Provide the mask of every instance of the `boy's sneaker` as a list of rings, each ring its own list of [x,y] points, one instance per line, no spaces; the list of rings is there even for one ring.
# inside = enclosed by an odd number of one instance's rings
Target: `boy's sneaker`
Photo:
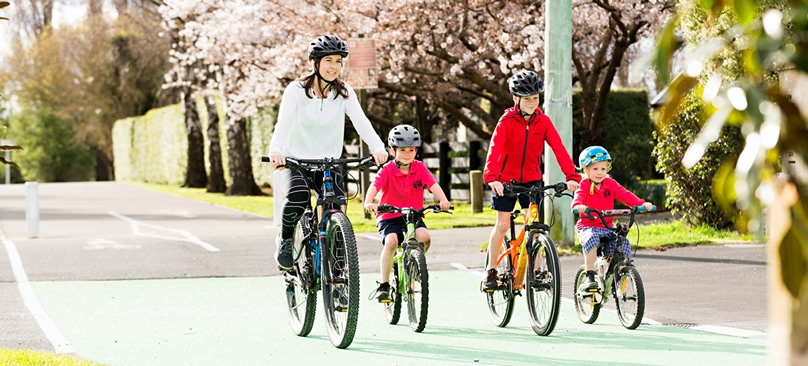
[[[586,271],[585,278],[583,282],[579,288],[579,292],[595,292],[599,291],[599,286],[595,278],[595,271]]]
[[[292,270],[294,262],[292,251],[293,247],[293,238],[286,239],[282,239],[280,233],[276,239],[276,247],[275,258],[278,264],[280,270],[287,271]]]
[[[483,286],[484,290],[494,290],[498,288],[498,284],[497,277],[498,274],[496,269],[495,268],[491,268],[486,271],[486,279],[484,280],[484,284]]]
[[[389,302],[390,300],[390,284],[387,282],[380,284],[376,291],[376,299],[380,302]]]

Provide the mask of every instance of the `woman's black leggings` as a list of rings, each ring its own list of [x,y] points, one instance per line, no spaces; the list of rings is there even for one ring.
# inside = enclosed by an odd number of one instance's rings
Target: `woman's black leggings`
[[[307,202],[311,202],[311,188],[319,196],[321,192],[323,180],[323,172],[288,171],[287,177],[287,185],[288,189],[283,207],[282,226],[281,235],[282,239],[287,239],[293,237],[295,226],[307,206]],[[340,202],[345,202],[344,183],[343,174],[335,170],[331,170],[334,180],[334,192]]]

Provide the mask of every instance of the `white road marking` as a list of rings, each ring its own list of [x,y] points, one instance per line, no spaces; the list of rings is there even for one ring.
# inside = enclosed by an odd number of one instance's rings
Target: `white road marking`
[[[189,232],[184,230],[161,227],[156,225],[143,223],[119,214],[111,210],[109,214],[125,221],[130,224],[133,234],[143,236],[183,242],[189,242],[198,245],[211,252],[217,252],[221,250],[203,241]],[[147,230],[152,230],[152,232],[145,231]]]
[[[73,347],[65,338],[44,310],[38,301],[29,282],[22,263],[21,259],[14,243],[7,240],[3,240],[4,245],[8,254],[10,263],[15,279],[18,284],[18,288],[25,305],[36,321],[45,335],[53,346],[56,353],[74,353],[75,351]]]
[[[358,233],[360,234],[355,234],[355,237],[358,237],[371,240],[380,240],[380,239],[379,235],[368,234],[362,233]]]
[[[698,325],[687,328],[700,331],[745,338],[763,338],[767,337],[767,334],[762,332],[721,326],[705,325]],[[451,266],[459,270],[468,272],[478,279],[480,279],[483,274],[481,271],[473,270],[460,263],[451,263]],[[643,324],[658,326],[663,324],[661,322],[645,317],[644,317],[642,323]],[[562,297],[562,301],[574,305],[574,300],[571,298]],[[616,310],[605,308],[601,308],[601,312],[605,311],[616,315]]]
[[[151,211],[156,214],[164,215],[177,216],[187,218],[192,218],[197,217],[188,209],[159,209]]]

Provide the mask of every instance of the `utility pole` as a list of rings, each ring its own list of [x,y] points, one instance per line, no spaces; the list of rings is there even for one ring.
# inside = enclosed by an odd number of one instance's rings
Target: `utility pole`
[[[572,80],[571,71],[572,25],[572,0],[548,0],[546,4],[545,19],[545,35],[544,40],[546,47],[544,51],[545,91],[544,111],[550,118],[559,134],[568,153],[572,154]],[[545,218],[554,217],[556,222],[551,231],[553,237],[564,247],[570,247],[574,242],[574,219],[570,209],[571,201],[568,197],[555,198],[553,206],[544,205]],[[553,155],[550,148],[545,143],[545,167],[543,179],[545,185],[552,184],[566,180],[555,158],[549,158]],[[573,157],[572,161],[576,162],[578,158]]]

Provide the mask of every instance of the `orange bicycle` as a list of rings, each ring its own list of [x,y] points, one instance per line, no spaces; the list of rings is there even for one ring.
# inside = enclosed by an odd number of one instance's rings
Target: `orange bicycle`
[[[503,184],[505,195],[526,194],[530,197],[530,203],[523,227],[517,238],[515,228],[515,219],[521,210],[514,210],[510,216],[510,236],[505,235],[496,264],[499,286],[492,290],[482,290],[486,296],[487,304],[492,321],[499,327],[505,327],[509,322],[513,312],[515,297],[520,296],[523,289],[527,291],[528,310],[532,328],[538,335],[547,336],[552,332],[558,319],[561,295],[561,276],[557,251],[549,234],[551,225],[545,225],[539,203],[539,194],[549,198],[552,204],[553,197],[573,196],[566,192],[566,182],[549,186],[528,188],[511,184]],[[488,268],[488,255],[486,255],[486,268]]]

